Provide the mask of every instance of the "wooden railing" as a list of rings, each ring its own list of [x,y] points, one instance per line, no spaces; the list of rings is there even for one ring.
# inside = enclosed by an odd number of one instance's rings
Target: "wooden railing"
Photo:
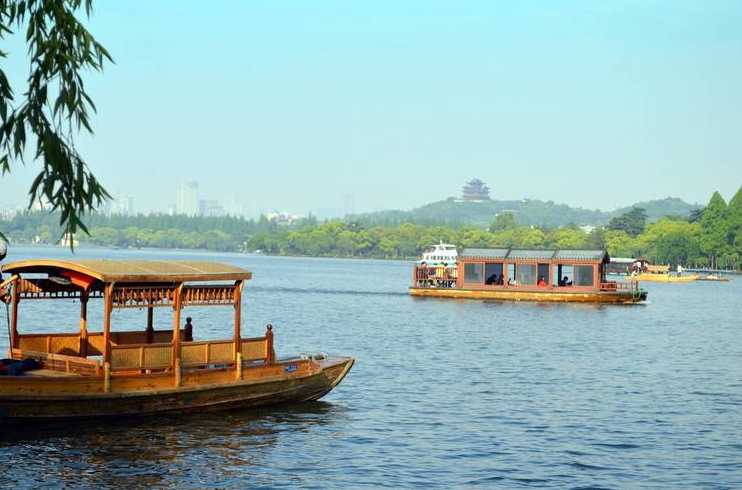
[[[94,360],[77,357],[58,354],[52,354],[44,352],[37,352],[19,349],[12,349],[12,355],[13,359],[35,359],[41,363],[42,368],[56,371],[81,374],[82,375],[97,375],[102,372],[101,365],[98,361]]]
[[[111,370],[156,370],[169,368],[172,364],[172,353],[173,349],[171,343],[155,343],[150,344],[136,344],[111,346]]]
[[[274,355],[272,341],[272,336],[269,340],[268,336],[264,337],[246,339],[242,339],[240,351],[243,361],[263,361],[267,363],[273,362]]]
[[[19,335],[18,342],[18,348],[23,351],[27,351],[72,356],[80,356],[80,338],[79,333],[63,333],[61,334],[29,334]]]
[[[234,342],[229,339],[224,341],[202,341],[185,343],[181,345],[181,366],[186,367],[202,366],[214,364],[232,364],[235,360]]]
[[[264,337],[241,339],[238,350],[234,340],[183,342],[180,348],[180,367],[185,368],[204,367],[218,365],[234,365],[237,359],[241,358],[243,362],[262,362],[269,365],[275,361],[272,329],[269,325]],[[99,361],[79,357],[80,338],[78,333],[72,334],[28,334],[19,336],[19,349],[13,349],[13,355],[22,358],[30,357],[42,360],[49,369],[88,374],[100,372],[101,366]],[[144,332],[116,332],[111,335],[111,356],[110,365],[111,371],[126,371],[165,370],[173,367],[173,346],[171,342],[171,331],[159,331],[154,339],[167,338],[167,342],[133,342],[147,337]],[[88,335],[88,355],[101,355],[104,350],[102,333],[97,332]]]
[[[18,346],[21,350],[76,356],[81,355],[81,338],[79,333],[62,333],[44,334],[25,334],[19,335]],[[111,342],[113,346],[147,343],[147,331],[122,331],[120,332],[111,332]],[[104,349],[102,332],[90,332],[88,335],[87,356],[102,355]],[[169,343],[172,339],[172,330],[155,330],[152,334],[152,343]],[[181,338],[188,341],[185,329],[181,329]]]

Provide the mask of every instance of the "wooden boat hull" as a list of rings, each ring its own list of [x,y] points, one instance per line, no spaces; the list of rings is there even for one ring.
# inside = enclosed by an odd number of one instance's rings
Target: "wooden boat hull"
[[[149,389],[123,377],[118,382],[120,391],[116,391],[117,380],[112,380],[113,392],[89,392],[100,387],[100,380],[90,377],[64,378],[0,377],[0,422],[12,422],[33,419],[37,420],[94,417],[137,416],[154,414],[258,407],[286,403],[297,403],[316,400],[327,394],[342,380],[354,364],[354,358],[342,357],[313,362],[308,369],[301,368],[287,375],[272,373],[288,371],[300,363],[285,361],[270,367],[274,370],[266,376],[252,377],[248,375],[247,379],[202,385],[188,385],[185,375],[183,387],[157,389],[158,380],[150,382],[156,389]],[[221,370],[222,376],[234,376],[234,370]],[[218,381],[219,373],[209,373]],[[173,380],[169,375],[165,380]],[[68,385],[63,388],[59,384]]]
[[[408,289],[410,295],[420,297],[434,297],[468,299],[500,300],[513,301],[556,302],[602,303],[613,304],[635,304],[646,300],[648,294],[642,290],[636,296],[630,292],[616,292],[612,291],[602,292],[566,292],[515,290],[482,290],[454,288],[418,288],[412,287]]]
[[[672,283],[685,283],[697,281],[699,278],[699,276],[694,274],[692,275],[687,275],[677,276],[665,274],[640,274],[633,277],[633,279],[642,282],[649,282]]]

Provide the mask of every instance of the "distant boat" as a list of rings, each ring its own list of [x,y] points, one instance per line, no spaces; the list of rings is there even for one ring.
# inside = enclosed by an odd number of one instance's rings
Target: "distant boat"
[[[729,278],[721,276],[714,274],[709,274],[707,275],[698,277],[699,282],[700,281],[704,281],[725,282],[729,282],[730,280]]]
[[[457,255],[456,268],[444,266],[441,262],[431,263],[424,259],[416,263],[413,273],[413,281],[408,293],[413,296],[430,297],[556,302],[621,303],[626,304],[643,302],[647,297],[647,292],[639,288],[636,281],[623,282],[609,281],[606,277],[606,266],[610,259],[605,250],[588,250],[496,249],[470,248]],[[434,258],[444,243],[427,255],[428,259]]]
[[[678,268],[677,274],[670,273],[670,265],[650,265],[646,259],[637,259],[633,267],[634,270],[631,275],[631,279],[641,282],[679,283],[684,283],[693,282],[699,279],[698,274],[682,274],[682,269]]]

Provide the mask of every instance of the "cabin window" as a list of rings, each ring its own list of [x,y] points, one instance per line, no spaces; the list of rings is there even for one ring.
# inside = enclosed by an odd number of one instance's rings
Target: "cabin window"
[[[483,273],[483,263],[466,263],[464,266],[464,283],[476,283],[480,284],[484,282]]]
[[[538,263],[538,280],[541,280],[542,277],[544,281],[544,284],[548,284],[549,278],[549,264],[542,263]]]
[[[593,274],[593,266],[589,265],[583,265],[579,266],[574,266],[574,277],[575,275],[574,284],[577,286],[593,286],[594,275]]]
[[[508,265],[508,284],[511,284],[513,280],[514,282],[516,279],[516,265],[511,263],[509,264]]]
[[[485,270],[484,274],[485,280],[485,284],[490,285],[503,285],[503,263],[486,263],[485,266]]]
[[[574,267],[570,265],[564,265],[560,264],[554,266],[554,274],[553,285],[560,286],[570,286],[574,284]]]
[[[520,264],[517,270],[517,279],[518,285],[536,285],[537,281],[537,266],[530,264]]]

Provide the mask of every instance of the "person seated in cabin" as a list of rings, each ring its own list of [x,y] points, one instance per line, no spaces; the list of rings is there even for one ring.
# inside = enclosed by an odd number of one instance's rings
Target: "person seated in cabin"
[[[565,275],[562,280],[560,285],[563,286],[572,286],[572,281],[568,279],[567,275],[566,277]]]
[[[508,286],[518,286],[517,280],[513,279],[514,278],[509,278],[508,282]]]
[[[501,286],[504,285],[504,275],[499,275],[497,279],[496,284]]]
[[[485,283],[487,285],[492,285],[496,284],[497,278],[497,274],[492,273],[486,280]]]
[[[546,287],[547,285],[544,276],[539,276],[539,279],[537,285],[539,287]]]

